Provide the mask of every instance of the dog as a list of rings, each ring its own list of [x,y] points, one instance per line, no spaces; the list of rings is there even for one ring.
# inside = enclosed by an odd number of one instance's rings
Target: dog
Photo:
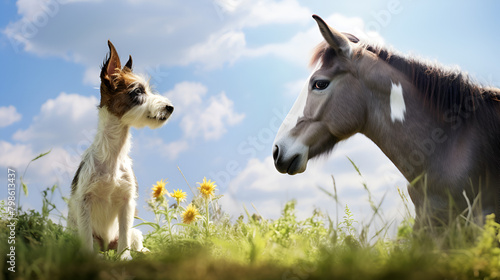
[[[98,243],[101,250],[116,249],[122,260],[131,260],[130,250],[139,251],[148,251],[142,244],[143,239],[141,231],[132,228],[138,193],[138,184],[132,169],[132,161],[129,155],[131,144],[131,138],[130,127],[140,128],[146,126],[153,129],[161,127],[171,115],[174,109],[171,102],[165,97],[153,93],[148,83],[143,77],[132,72],[132,59],[131,55],[123,68],[116,50],[112,43],[108,41],[109,53],[105,60],[101,69],[100,102],[98,109],[98,128],[94,141],[84,153],[71,185],[71,195],[69,203],[68,225],[77,230],[82,242],[83,249],[89,252],[94,252],[94,240]]]

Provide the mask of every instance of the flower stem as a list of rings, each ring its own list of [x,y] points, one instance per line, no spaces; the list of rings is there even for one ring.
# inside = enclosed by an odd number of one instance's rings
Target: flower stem
[[[169,217],[168,222],[168,227],[171,240],[173,240],[173,237],[171,228],[172,228],[171,224],[171,220]]]
[[[163,205],[163,206],[165,213],[165,217],[168,223],[168,229],[171,240],[173,240],[173,237],[171,227],[172,229],[171,221],[172,219],[171,214],[168,207],[168,203],[167,203]]]
[[[209,237],[209,199],[205,199],[206,205],[206,236]]]
[[[154,201],[152,205],[153,205],[153,211],[155,215],[155,223],[159,225],[160,225],[160,216],[159,218],[160,214],[158,212],[158,206],[156,202]]]

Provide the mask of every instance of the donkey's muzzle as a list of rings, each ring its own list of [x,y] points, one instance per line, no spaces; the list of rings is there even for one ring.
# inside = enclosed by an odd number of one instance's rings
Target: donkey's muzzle
[[[281,173],[287,173],[292,175],[303,172],[305,168],[303,160],[303,156],[299,153],[288,155],[286,152],[286,147],[280,147],[280,145],[274,145],[273,152],[274,164],[277,170]]]
[[[273,150],[273,156],[274,162],[276,162],[279,155],[279,147],[276,145],[274,145]]]
[[[281,155],[281,153],[280,149],[278,145],[274,145],[273,150],[273,154],[274,164],[277,170],[281,173],[287,173],[288,168],[287,164],[284,163],[283,158]]]

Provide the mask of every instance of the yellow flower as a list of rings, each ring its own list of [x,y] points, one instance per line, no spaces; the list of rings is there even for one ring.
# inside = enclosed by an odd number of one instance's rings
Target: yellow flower
[[[153,190],[152,194],[153,198],[157,199],[157,200],[161,198],[166,194],[168,193],[166,189],[165,188],[165,184],[168,182],[163,182],[163,178],[161,181],[157,182],[155,186],[154,184],[152,190]]]
[[[198,188],[200,192],[205,199],[208,199],[214,196],[215,189],[217,185],[215,185],[215,181],[213,182],[212,183],[210,179],[207,183],[206,178],[205,176],[202,183],[196,183],[200,185]]]
[[[190,204],[189,205],[186,209],[182,214],[183,223],[188,224],[189,224],[196,220],[200,215],[198,210],[194,205]]]
[[[186,192],[181,191],[183,190],[178,189],[176,191],[175,189],[173,193],[170,193],[170,196],[175,199],[176,199],[178,205],[181,203],[179,202],[185,201],[187,196]]]

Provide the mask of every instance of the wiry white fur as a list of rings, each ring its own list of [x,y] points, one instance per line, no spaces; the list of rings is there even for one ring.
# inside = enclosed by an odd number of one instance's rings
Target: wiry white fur
[[[133,108],[123,115],[122,120],[124,123],[137,128],[141,128],[147,126],[153,129],[160,127],[164,124],[165,121],[160,119],[165,118],[169,115],[165,112],[165,108],[167,105],[171,106],[170,102],[162,96],[150,93],[145,103],[141,105],[135,106]]]
[[[170,102],[167,98],[152,94],[147,90],[144,104],[135,106],[120,118],[112,114],[107,107],[99,108],[99,121],[97,133],[91,146],[84,152],[76,186],[76,191],[72,194],[69,204],[69,226],[78,229],[84,248],[91,252],[93,251],[93,235],[100,237],[105,245],[114,240],[118,239],[118,246],[117,250],[122,259],[131,259],[129,250],[147,251],[142,244],[142,233],[137,229],[132,229],[136,203],[137,193],[135,177],[132,168],[132,161],[129,155],[131,144],[130,126],[139,127],[148,126],[154,128],[160,127],[170,115],[165,108]],[[161,122],[160,117],[166,119]]]
[[[403,122],[405,117],[406,107],[404,99],[403,90],[403,89],[400,83],[395,84],[391,82],[390,105],[391,115],[391,119],[393,123],[397,121]]]
[[[123,123],[139,128],[147,126],[153,129],[160,127],[165,123],[164,119],[168,118],[170,113],[165,110],[165,106],[172,106],[171,102],[166,98],[160,95],[154,94],[153,93],[145,79],[140,76],[137,76],[138,83],[139,83],[145,86],[147,99],[145,103],[141,105],[135,106],[125,114],[122,118]]]

